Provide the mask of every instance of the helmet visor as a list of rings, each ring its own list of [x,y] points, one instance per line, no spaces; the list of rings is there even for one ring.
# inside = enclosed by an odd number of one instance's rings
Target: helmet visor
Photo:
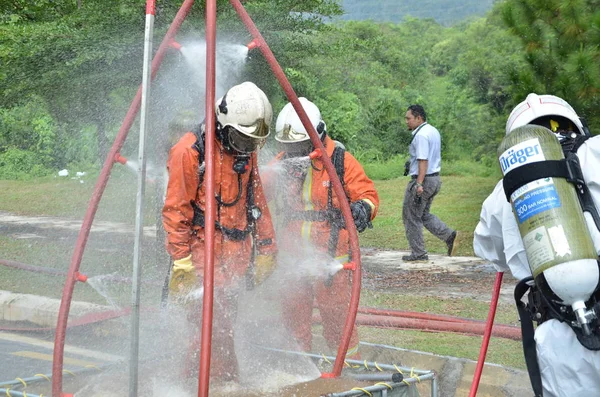
[[[295,143],[304,141],[309,140],[308,134],[304,131],[297,131],[293,128],[291,124],[284,124],[283,129],[277,133],[275,137],[277,141],[284,143]]]
[[[278,150],[285,152],[292,157],[297,157],[308,156],[314,149],[312,141],[308,140],[297,142],[288,142],[278,141],[277,146]]]
[[[249,153],[254,152],[258,148],[263,146],[265,142],[265,138],[255,138],[245,134],[232,127],[228,127],[229,138],[229,142],[231,147],[238,152],[243,153]]]
[[[264,119],[260,118],[255,123],[248,125],[241,124],[237,123],[227,124],[240,132],[250,137],[259,138],[266,138],[269,134],[269,126],[265,123]]]

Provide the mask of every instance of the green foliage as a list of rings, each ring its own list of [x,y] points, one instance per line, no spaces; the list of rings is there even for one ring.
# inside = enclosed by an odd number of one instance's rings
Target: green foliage
[[[600,119],[598,91],[600,87],[600,3],[596,0],[560,0],[545,2],[533,0],[508,0],[498,5],[503,21],[520,41],[529,69],[512,75],[517,100],[521,100],[530,92],[554,94],[565,98],[577,111],[580,115],[585,115],[589,119],[591,124],[598,124]]]
[[[56,165],[57,159],[61,157],[57,146],[57,135],[60,130],[51,116],[44,101],[37,97],[32,97],[30,102],[24,105],[10,109],[0,109],[0,174],[7,178],[21,178],[28,173],[32,176],[39,176],[47,173],[47,169]]]
[[[369,153],[360,152],[360,155],[356,156],[358,160],[363,162],[363,166],[368,176],[374,180],[388,180],[400,177],[402,177],[404,172],[404,165],[408,157],[401,156],[399,155],[389,159],[384,162],[369,157]]]
[[[389,22],[400,23],[407,16],[427,19],[431,18],[444,25],[449,25],[455,23],[473,15],[482,16],[491,9],[494,0],[422,0],[416,3],[409,0],[342,0],[345,12],[343,18],[347,20],[371,20],[383,22]]]
[[[0,154],[0,179],[27,179],[46,175],[50,172],[44,165],[34,152],[15,148],[11,148]]]

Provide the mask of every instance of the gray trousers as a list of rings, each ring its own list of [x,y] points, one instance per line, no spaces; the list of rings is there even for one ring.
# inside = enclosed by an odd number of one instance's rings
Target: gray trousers
[[[402,215],[406,236],[413,255],[419,256],[427,253],[424,242],[423,233],[423,225],[430,232],[438,238],[444,241],[446,241],[454,231],[449,227],[436,216],[430,213],[430,208],[433,200],[441,188],[441,181],[439,176],[432,176],[430,177],[425,177],[423,184],[423,193],[419,197],[416,192],[416,179],[411,179],[407,186],[404,198]]]

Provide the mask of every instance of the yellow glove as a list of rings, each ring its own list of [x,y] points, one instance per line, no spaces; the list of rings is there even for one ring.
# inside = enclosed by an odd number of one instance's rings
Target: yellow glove
[[[258,286],[264,282],[273,272],[275,270],[276,264],[275,255],[270,254],[268,255],[257,255],[255,260],[254,281],[254,285]]]
[[[173,263],[171,278],[169,285],[170,292],[177,295],[182,294],[186,294],[196,286],[197,282],[197,277],[195,267],[192,265],[191,254],[184,258],[176,260]]]

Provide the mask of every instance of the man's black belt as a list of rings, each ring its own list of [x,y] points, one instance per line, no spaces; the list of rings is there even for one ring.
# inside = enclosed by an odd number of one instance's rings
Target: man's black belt
[[[425,177],[430,177],[439,176],[439,172],[435,172],[435,173],[426,174]],[[417,175],[411,175],[412,180],[413,179],[415,179],[419,176]]]

